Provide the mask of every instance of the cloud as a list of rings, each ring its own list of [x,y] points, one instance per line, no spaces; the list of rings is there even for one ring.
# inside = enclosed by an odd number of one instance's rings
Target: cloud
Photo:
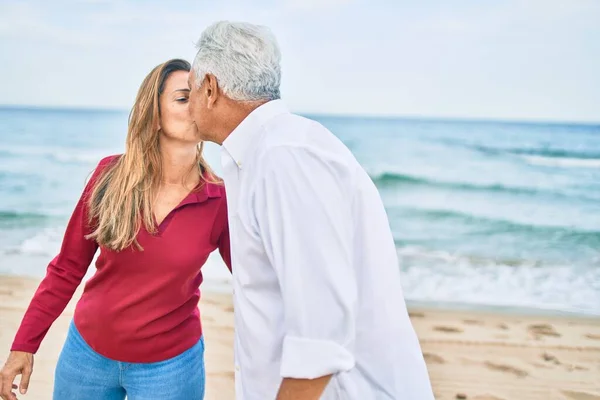
[[[272,28],[282,45],[284,70],[282,93],[293,108],[300,111],[382,114],[402,114],[506,118],[511,116],[564,119],[600,119],[600,95],[595,89],[600,83],[597,71],[600,67],[600,4],[597,0],[508,0],[494,3],[459,0],[454,2],[397,0],[393,2],[346,0],[256,0],[251,3],[240,0],[227,0],[210,3],[188,0],[167,3],[162,1],[100,0],[0,1],[0,44],[4,56],[19,62],[0,66],[0,75],[14,77],[5,87],[0,102],[94,106],[129,107],[141,80],[154,65],[171,57],[193,58],[194,43],[207,25],[221,19],[242,20],[263,24]],[[42,82],[30,87],[30,76],[43,74]],[[88,82],[95,86],[93,92],[84,88]],[[65,70],[64,65],[73,65],[78,71]],[[40,62],[46,62],[43,69],[38,68]]]

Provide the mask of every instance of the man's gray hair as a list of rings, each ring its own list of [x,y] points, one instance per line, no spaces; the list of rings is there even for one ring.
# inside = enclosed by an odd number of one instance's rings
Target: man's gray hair
[[[198,51],[192,65],[197,85],[201,86],[206,74],[213,74],[217,79],[219,86],[226,96],[234,100],[243,101],[275,100],[280,98],[281,69],[280,65],[281,55],[277,41],[271,31],[267,27],[246,23],[221,21],[213,24],[204,30],[197,44]]]

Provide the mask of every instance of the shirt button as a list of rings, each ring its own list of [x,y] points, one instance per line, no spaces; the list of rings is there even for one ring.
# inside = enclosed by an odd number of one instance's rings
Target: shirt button
[[[236,364],[235,369],[238,373],[240,370],[240,369],[239,365],[237,365]]]

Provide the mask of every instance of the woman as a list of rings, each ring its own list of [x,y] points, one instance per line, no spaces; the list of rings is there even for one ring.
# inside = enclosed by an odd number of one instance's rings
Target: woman
[[[7,362],[2,371],[1,398],[7,400],[16,398],[12,390],[26,392],[33,366],[33,356],[51,325],[64,309],[84,276],[98,248],[100,252],[94,275],[87,283],[77,306],[55,373],[54,399],[132,400],[149,399],[197,400],[204,397],[204,346],[198,307],[202,277],[200,268],[213,250],[218,249],[230,270],[229,239],[225,192],[202,156],[202,144],[188,110],[188,61],[171,60],[156,67],[143,81],[131,112],[125,154],[102,159],[88,183],[69,221],[59,255],[50,262],[46,275],[35,294],[18,331]],[[17,374],[23,375],[19,387],[13,384]]]

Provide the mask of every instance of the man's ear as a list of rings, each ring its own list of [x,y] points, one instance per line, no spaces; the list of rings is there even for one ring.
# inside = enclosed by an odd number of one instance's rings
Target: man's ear
[[[206,74],[204,82],[204,89],[207,100],[207,106],[209,109],[214,107],[214,106],[218,100],[220,95],[219,91],[218,82],[215,76],[211,74]]]

